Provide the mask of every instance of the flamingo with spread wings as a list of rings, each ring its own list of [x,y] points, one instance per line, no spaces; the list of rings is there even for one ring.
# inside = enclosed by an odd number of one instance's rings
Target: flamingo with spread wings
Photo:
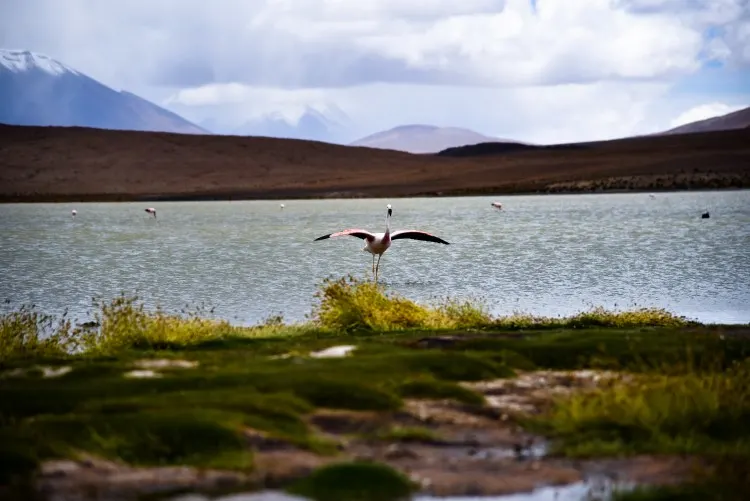
[[[390,218],[392,215],[392,207],[388,203],[386,218],[386,229],[384,233],[372,233],[366,230],[357,228],[345,230],[324,235],[313,240],[316,241],[342,236],[352,236],[365,240],[365,246],[362,250],[371,253],[373,258],[372,269],[376,283],[378,278],[379,264],[383,254],[390,248],[393,240],[402,239],[409,239],[439,243],[448,245],[448,242],[436,236],[426,232],[418,230],[399,230],[391,233],[390,228]],[[374,258],[377,254],[377,264]]]

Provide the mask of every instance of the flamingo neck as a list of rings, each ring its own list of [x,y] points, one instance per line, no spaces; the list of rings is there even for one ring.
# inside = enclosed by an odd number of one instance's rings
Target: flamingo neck
[[[390,217],[388,216],[386,216],[386,228],[385,233],[387,236],[390,232]]]

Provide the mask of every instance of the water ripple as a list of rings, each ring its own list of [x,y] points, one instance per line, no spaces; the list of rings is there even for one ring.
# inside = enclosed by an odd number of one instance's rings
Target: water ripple
[[[158,221],[143,213],[143,203],[75,204],[79,216],[70,217],[71,204],[0,204],[0,300],[12,300],[5,308],[34,303],[48,312],[61,313],[67,306],[73,314],[85,316],[93,296],[108,298],[121,293],[138,293],[147,303],[178,311],[187,304],[216,306],[215,314],[235,322],[255,323],[281,311],[287,320],[302,320],[311,309],[314,292],[325,276],[368,275],[371,259],[357,238],[312,242],[315,237],[333,230],[359,226],[382,232],[384,205],[394,204],[394,228],[416,228],[434,232],[451,242],[450,246],[398,240],[381,261],[381,278],[394,291],[423,302],[446,296],[461,298],[482,297],[497,315],[521,311],[554,316],[573,313],[594,304],[611,307],[658,306],[707,322],[750,322],[750,191],[658,194],[654,200],[644,194],[565,196],[505,196],[505,211],[492,210],[489,197],[384,200],[290,201],[282,212],[276,202],[246,202],[156,203]],[[713,217],[704,221],[698,216],[708,207]]]

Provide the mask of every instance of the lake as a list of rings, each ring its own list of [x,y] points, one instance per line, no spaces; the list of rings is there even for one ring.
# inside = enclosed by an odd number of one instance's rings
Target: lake
[[[0,298],[3,310],[34,304],[42,311],[58,314],[67,309],[79,319],[90,313],[92,297],[110,298],[120,293],[137,294],[150,306],[158,304],[172,311],[203,304],[217,316],[238,324],[255,324],[281,312],[286,321],[302,321],[312,308],[314,292],[324,277],[352,274],[362,278],[370,274],[371,256],[362,250],[363,241],[350,237],[313,242],[315,237],[352,226],[384,232],[385,204],[393,204],[392,229],[421,229],[441,236],[452,245],[398,239],[381,260],[381,280],[392,291],[422,302],[445,296],[483,299],[496,315],[519,311],[551,316],[571,314],[594,305],[622,308],[656,306],[708,323],[750,323],[750,190],[738,191],[641,194],[612,194],[346,200],[21,204],[0,204]],[[502,200],[505,209],[500,212],[489,205],[492,200]],[[157,208],[157,220],[144,212],[145,207]],[[699,217],[709,209],[710,220]]]

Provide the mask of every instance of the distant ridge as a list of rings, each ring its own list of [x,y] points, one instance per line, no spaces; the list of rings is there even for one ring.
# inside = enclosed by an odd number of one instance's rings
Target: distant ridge
[[[488,142],[501,142],[506,140],[484,135],[469,129],[454,127],[442,127],[420,124],[399,126],[367,136],[351,143],[350,146],[357,146],[402,151],[412,153],[437,153],[449,148]]]

